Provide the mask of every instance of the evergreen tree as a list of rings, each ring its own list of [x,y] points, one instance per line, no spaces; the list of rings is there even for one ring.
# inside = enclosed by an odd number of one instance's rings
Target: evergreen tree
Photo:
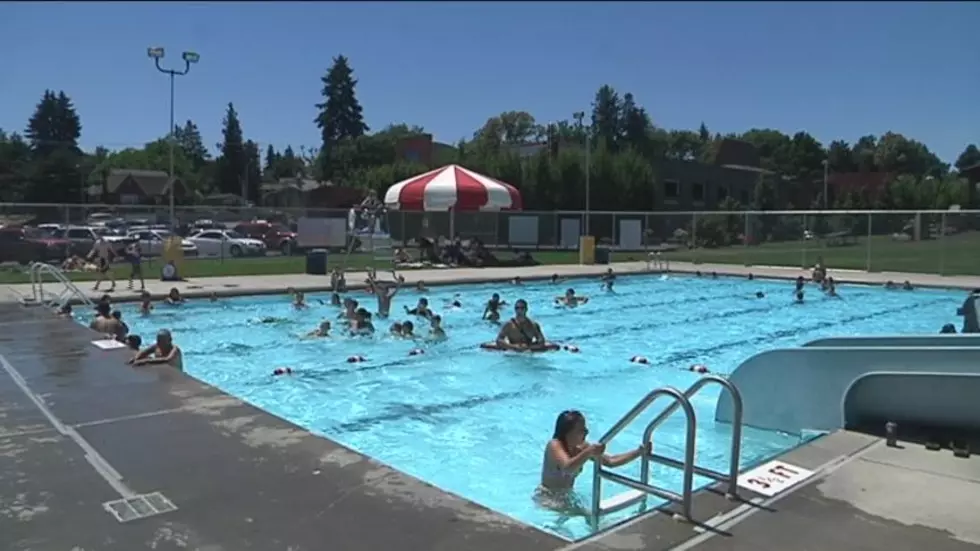
[[[242,129],[237,113],[232,103],[229,102],[223,122],[223,141],[219,146],[221,153],[218,165],[218,188],[220,192],[239,195],[242,190],[242,182],[245,177],[247,166],[247,160]]]
[[[260,198],[261,192],[260,188],[262,176],[262,164],[258,144],[251,140],[247,140],[244,145],[244,155],[246,163],[246,167],[243,174],[246,199],[250,201],[254,204],[258,204]]]
[[[210,159],[210,155],[203,143],[203,139],[197,126],[193,121],[187,120],[183,127],[175,126],[174,133],[174,137],[177,146],[181,148],[186,158],[190,161],[192,166],[195,171],[201,170],[207,163]]]
[[[24,200],[40,202],[79,202],[84,200],[84,183],[80,168],[82,156],[77,144],[81,133],[81,124],[72,102],[63,91],[56,93],[47,89],[30,119],[25,133],[32,152],[33,169],[32,180],[24,195]]]
[[[266,180],[274,180],[277,178],[276,173],[276,168],[280,157],[271,143],[267,148],[265,156],[265,162],[263,170],[263,175]]]
[[[369,130],[363,119],[362,108],[356,98],[356,89],[357,80],[353,78],[353,72],[346,57],[341,55],[334,58],[332,66],[321,80],[323,85],[321,92],[324,102],[316,105],[319,112],[315,120],[317,127],[321,130],[321,169],[326,177],[331,175],[330,158],[334,145],[343,140],[360,138]]]
[[[609,85],[604,85],[596,92],[591,118],[593,135],[596,140],[604,140],[611,150],[615,145],[621,128],[620,118],[622,111],[622,105],[619,97],[615,90]]]

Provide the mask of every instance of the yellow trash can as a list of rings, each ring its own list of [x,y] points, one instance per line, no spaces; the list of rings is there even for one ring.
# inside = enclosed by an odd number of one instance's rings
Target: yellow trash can
[[[581,265],[591,265],[595,263],[595,240],[594,236],[581,236],[579,244],[579,260]]]

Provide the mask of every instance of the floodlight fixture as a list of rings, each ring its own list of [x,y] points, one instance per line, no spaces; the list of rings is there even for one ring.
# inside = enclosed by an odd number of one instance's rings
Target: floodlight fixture
[[[200,56],[197,52],[186,51],[182,53],[182,59],[188,64],[193,64],[199,62]]]
[[[165,55],[165,51],[163,47],[151,47],[147,49],[147,54],[149,58],[156,59],[162,59]]]

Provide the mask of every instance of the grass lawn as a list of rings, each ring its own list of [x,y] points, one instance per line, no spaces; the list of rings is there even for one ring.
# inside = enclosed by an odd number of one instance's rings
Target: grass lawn
[[[811,266],[820,256],[830,269],[845,269],[864,270],[868,269],[869,237],[858,237],[852,244],[827,247],[819,241],[802,241],[764,244],[755,246],[737,246],[713,249],[683,250],[664,254],[670,260],[709,263],[773,266]],[[946,275],[980,275],[980,232],[966,232],[941,239],[906,242],[896,241],[887,236],[874,236],[870,238],[870,270],[876,272],[887,271],[941,274]]]
[[[204,277],[293,274],[305,272],[305,256],[270,256],[266,257],[216,259],[212,258],[185,259],[182,276],[187,279]],[[533,253],[535,259],[542,264],[570,264],[578,262],[578,254],[575,250],[566,252],[542,251]],[[376,261],[371,254],[352,254],[347,263],[347,270],[352,271],[362,271],[371,266],[379,266],[382,262]],[[29,276],[21,269],[0,271],[0,284],[30,283]],[[145,279],[157,279],[160,275],[161,261],[156,258],[144,262],[143,269]],[[113,267],[113,272],[117,280],[125,281],[129,278],[130,269],[128,264],[116,263]],[[97,274],[89,272],[74,272],[70,274],[73,281],[95,281]],[[342,266],[344,262],[344,254],[331,254],[328,258],[328,269]],[[631,257],[642,258],[642,253],[631,253]]]

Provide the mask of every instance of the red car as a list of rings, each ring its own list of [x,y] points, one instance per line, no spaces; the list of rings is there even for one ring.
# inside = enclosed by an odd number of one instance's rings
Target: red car
[[[71,245],[71,241],[67,239],[57,238],[40,229],[17,226],[0,227],[0,262],[17,262],[21,264],[28,264],[32,262],[42,262],[61,261],[68,256]]]
[[[281,224],[262,221],[256,221],[238,224],[233,230],[250,238],[257,239],[264,242],[268,250],[278,250],[285,256],[297,251],[296,242],[296,233],[291,231],[285,226]]]

